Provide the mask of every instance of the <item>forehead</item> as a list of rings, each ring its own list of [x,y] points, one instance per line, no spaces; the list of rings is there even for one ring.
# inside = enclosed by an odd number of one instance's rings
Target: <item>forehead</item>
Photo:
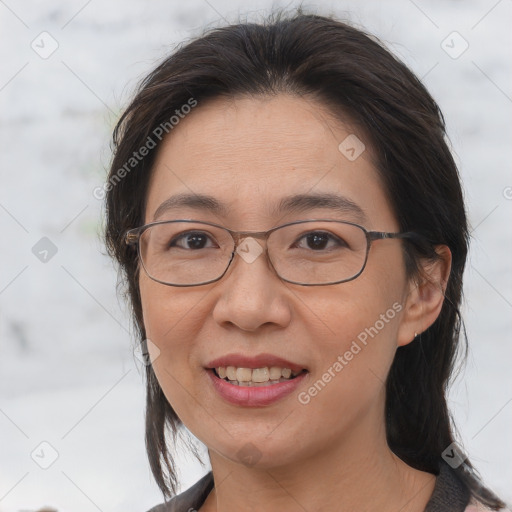
[[[324,106],[313,100],[286,95],[268,97],[217,98],[197,107],[180,121],[163,141],[153,168],[147,201],[146,222],[150,221],[161,204],[173,194],[193,194],[214,196],[227,207],[222,214],[233,216],[230,220],[250,221],[257,217],[264,222],[271,222],[285,196],[301,194],[337,194],[354,203],[360,203],[362,196],[368,196],[367,205],[387,209],[385,194],[374,165],[369,144],[347,119],[344,123],[335,119]],[[362,153],[356,158],[346,152],[347,148]],[[361,210],[365,210],[364,204],[358,204]]]
[[[198,106],[188,115],[184,117],[163,142],[162,152],[172,151],[183,144],[194,153],[187,157],[197,159],[210,159],[214,151],[217,163],[225,165],[234,161],[238,164],[242,160],[250,161],[258,156],[258,162],[267,162],[271,168],[282,160],[299,165],[305,159],[312,160],[320,158],[325,161],[329,158],[337,160],[340,155],[337,147],[348,135],[355,135],[356,129],[348,118],[336,121],[333,115],[325,106],[310,98],[283,94],[275,96],[249,96],[233,98],[216,98]],[[363,159],[369,159],[370,149],[367,145],[368,152],[362,155]]]

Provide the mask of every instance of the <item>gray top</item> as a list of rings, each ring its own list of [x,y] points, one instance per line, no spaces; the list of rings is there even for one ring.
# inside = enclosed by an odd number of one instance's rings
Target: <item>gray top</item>
[[[440,468],[440,472],[437,477],[435,487],[432,495],[425,509],[425,512],[463,512],[468,504],[470,498],[468,490],[465,488],[453,470],[443,461]],[[214,487],[213,474],[209,472],[191,487],[182,493],[174,497],[169,501],[156,506],[147,512],[186,512],[197,511],[204,503],[208,495]]]

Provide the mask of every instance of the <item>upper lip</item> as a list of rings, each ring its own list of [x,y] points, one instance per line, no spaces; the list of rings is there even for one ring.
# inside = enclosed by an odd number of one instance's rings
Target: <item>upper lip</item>
[[[288,368],[294,372],[299,372],[307,368],[303,366],[289,361],[274,355],[264,353],[253,356],[249,356],[241,354],[229,354],[210,361],[205,367],[210,368],[226,367],[231,366],[241,368],[256,368],[273,367]]]

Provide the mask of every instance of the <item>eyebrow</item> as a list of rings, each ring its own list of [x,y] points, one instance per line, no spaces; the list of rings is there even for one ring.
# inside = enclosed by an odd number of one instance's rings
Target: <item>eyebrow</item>
[[[284,197],[270,210],[270,214],[274,217],[286,213],[301,213],[316,209],[328,209],[344,215],[348,214],[355,218],[355,220],[363,222],[367,221],[367,217],[363,209],[353,201],[343,196],[331,193],[314,193],[312,194],[300,194]],[[231,210],[227,204],[221,202],[216,198],[212,196],[204,194],[192,194],[184,193],[171,196],[159,205],[155,212],[153,220],[156,220],[165,213],[182,208],[190,208],[224,217],[228,217]]]

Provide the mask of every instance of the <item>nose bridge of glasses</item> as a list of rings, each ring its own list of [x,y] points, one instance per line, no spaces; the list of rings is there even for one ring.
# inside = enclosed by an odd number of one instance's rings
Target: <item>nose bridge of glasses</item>
[[[270,231],[240,231],[228,230],[232,237],[235,243],[234,251],[247,239],[250,238],[260,240],[259,244],[265,246],[268,238],[272,230]]]
[[[238,231],[228,230],[230,233],[234,242],[233,255],[236,253],[243,260],[248,264],[251,264],[261,257],[263,257],[267,264],[273,267],[268,250],[267,240],[271,234],[275,229],[267,231]],[[228,265],[229,267],[233,261],[233,257],[232,257]]]

